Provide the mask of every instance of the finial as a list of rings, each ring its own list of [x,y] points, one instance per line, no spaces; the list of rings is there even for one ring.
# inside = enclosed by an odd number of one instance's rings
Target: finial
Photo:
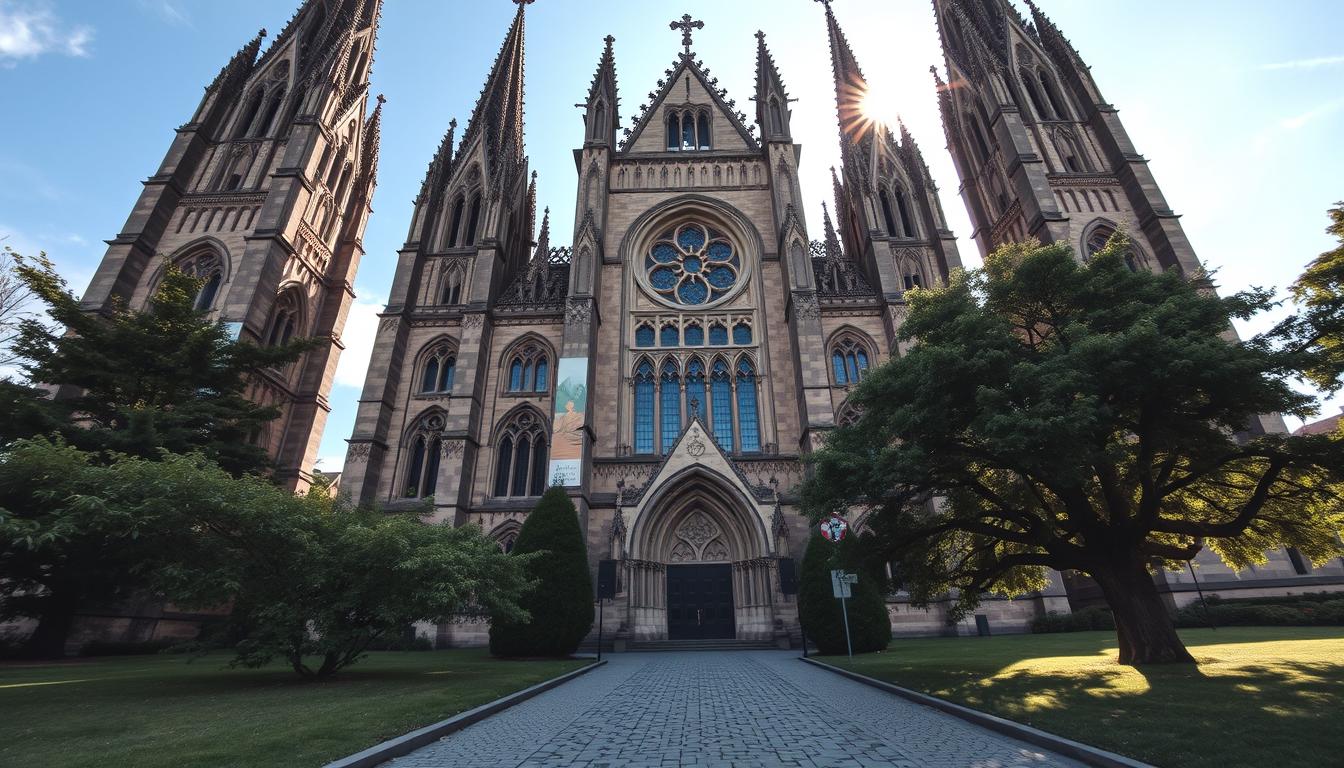
[[[387,99],[381,92],[376,97],[376,101],[380,106],[386,103]]]
[[[266,38],[268,34],[267,30],[264,28],[259,29],[258,38]]]
[[[604,42],[607,46],[611,46],[615,41],[615,37],[609,34],[604,38]]]
[[[450,120],[449,127],[452,129],[456,129],[458,123],[455,117]]]
[[[520,7],[526,5],[532,4],[536,0],[511,0],[520,6]]]
[[[669,28],[673,30],[681,29],[683,36],[682,40],[686,55],[690,54],[692,42],[692,29],[703,29],[705,25],[703,21],[694,20],[690,14],[684,14],[680,21],[674,21],[670,23]]]
[[[538,175],[538,171],[534,169],[531,173],[531,179],[535,181]]]
[[[762,30],[758,30],[755,34],[755,36],[759,41],[763,41],[766,36]]]
[[[830,13],[831,9],[830,5],[833,0],[814,0],[815,2],[819,2],[823,4],[827,12]]]

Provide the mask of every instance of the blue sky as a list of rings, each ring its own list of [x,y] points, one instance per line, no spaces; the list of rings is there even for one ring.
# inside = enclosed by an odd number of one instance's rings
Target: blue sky
[[[1310,259],[1334,244],[1324,232],[1326,208],[1343,197],[1344,47],[1336,33],[1344,23],[1344,5],[1332,0],[1267,3],[1249,0],[1039,0],[1082,54],[1178,213],[1202,261],[1216,269],[1224,291],[1252,285],[1285,286]],[[139,192],[139,183],[157,168],[177,126],[189,118],[203,90],[230,55],[262,26],[278,33],[299,0],[0,0],[0,92],[6,114],[0,122],[0,238],[20,252],[48,251],[77,293],[84,289],[105,249],[101,241],[116,236]],[[835,115],[822,8],[810,0],[684,0],[675,6],[638,0],[540,0],[528,8],[527,140],[532,166],[540,175],[539,201],[554,214],[553,244],[568,243],[576,180],[571,150],[581,142],[582,120],[573,105],[585,96],[606,34],[614,35],[625,125],[676,55],[681,37],[667,23],[687,11],[707,24],[695,37],[695,49],[744,111],[751,113],[756,29],[763,30],[794,98],[794,138],[803,145],[802,181],[814,227],[830,190],[828,167],[837,162]],[[375,328],[426,164],[453,116],[465,123],[515,7],[506,0],[388,0],[372,75],[375,91],[386,94],[381,171],[347,341],[321,452],[323,469],[339,470]],[[980,264],[939,122],[928,65],[941,62],[929,0],[836,0],[835,8],[887,118],[902,116],[926,154],[966,264]]]

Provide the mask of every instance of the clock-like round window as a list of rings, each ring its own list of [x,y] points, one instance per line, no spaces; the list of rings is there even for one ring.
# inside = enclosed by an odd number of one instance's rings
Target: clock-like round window
[[[645,270],[649,287],[663,299],[684,306],[701,306],[714,303],[732,293],[742,277],[742,259],[733,243],[721,233],[697,222],[690,222],[668,230],[653,242],[645,258]]]

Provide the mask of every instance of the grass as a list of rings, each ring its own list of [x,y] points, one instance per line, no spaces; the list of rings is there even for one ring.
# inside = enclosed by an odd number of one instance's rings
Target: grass
[[[886,652],[856,657],[851,663],[840,656],[823,659],[833,664],[1161,766],[1220,768],[1248,765],[1335,765],[1344,751],[1344,629],[1336,627],[1241,627],[1215,630],[1193,629],[1179,632],[1200,665],[1135,668],[1117,665],[1114,633],[1104,632],[894,641]]]
[[[490,658],[484,649],[410,653],[375,653],[329,680],[310,683],[278,665],[258,670],[226,670],[227,656],[210,656],[190,663],[183,657],[149,656],[81,660],[39,665],[0,665],[0,764],[29,768],[234,766],[252,768],[317,766],[583,666],[584,660],[502,661]]]

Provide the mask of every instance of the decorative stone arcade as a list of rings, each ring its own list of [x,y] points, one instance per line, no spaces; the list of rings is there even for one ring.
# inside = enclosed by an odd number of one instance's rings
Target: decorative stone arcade
[[[733,464],[719,449],[698,420],[692,421],[649,484],[622,543],[623,592],[627,613],[625,624],[633,641],[652,641],[686,638],[709,638],[770,641],[787,636],[787,624],[780,608],[786,602],[779,588],[777,552],[770,535],[773,504],[759,502]]]

